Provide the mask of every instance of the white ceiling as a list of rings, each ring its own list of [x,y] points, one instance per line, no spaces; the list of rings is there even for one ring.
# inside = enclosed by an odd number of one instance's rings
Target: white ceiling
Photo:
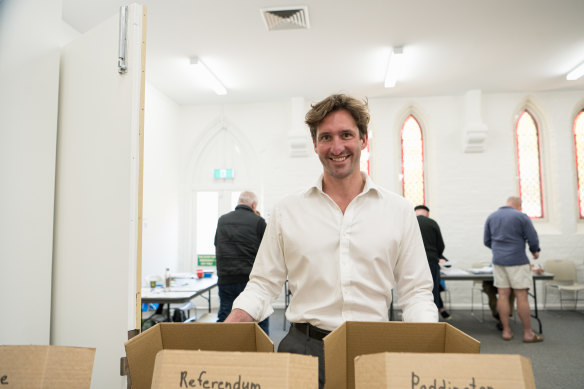
[[[584,0],[310,0],[294,2],[287,0],[142,0],[147,7],[147,53],[146,76],[149,82],[179,104],[266,102],[301,97],[313,101],[341,91],[361,97],[461,95],[472,89],[480,89],[484,92],[527,92],[561,90],[584,90],[584,80],[566,81],[565,74],[584,60]],[[132,2],[115,0],[63,0],[63,20],[82,33],[118,12],[120,6]],[[260,13],[261,7],[308,6],[310,29],[268,31]],[[200,57],[223,82],[229,92],[223,97],[195,83],[189,73],[189,58],[196,55]],[[383,88],[384,74],[391,46],[403,46],[406,60],[403,76],[394,89]]]

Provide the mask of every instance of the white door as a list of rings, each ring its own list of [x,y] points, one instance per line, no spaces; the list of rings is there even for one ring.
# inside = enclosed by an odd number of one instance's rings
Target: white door
[[[70,44],[63,50],[61,64],[55,216],[51,344],[97,348],[91,388],[122,388],[126,386],[126,378],[119,375],[120,358],[125,355],[124,345],[128,331],[139,327],[138,315],[141,244],[141,165],[142,161],[145,39],[145,7],[135,4],[127,8],[127,73],[118,73],[119,34],[120,16],[115,15]]]
[[[214,239],[218,217],[235,209],[241,191],[224,190],[222,191],[202,191],[196,192],[196,211],[195,215],[196,221],[196,251],[197,257],[200,255],[215,255]],[[194,266],[200,267],[200,263]]]
[[[54,0],[23,1],[0,1],[0,305],[2,309],[0,324],[0,345],[21,345],[26,344],[49,345],[50,336],[54,195],[59,67],[59,44],[53,40],[55,31],[60,31],[62,27],[61,17],[49,11],[61,6]]]

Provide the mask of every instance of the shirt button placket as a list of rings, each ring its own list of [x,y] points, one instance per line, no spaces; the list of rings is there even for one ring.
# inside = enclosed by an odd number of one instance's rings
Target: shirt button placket
[[[343,296],[343,304],[342,313],[344,320],[347,320],[349,313],[349,309],[347,303],[350,299],[351,266],[349,256],[350,239],[349,238],[348,226],[346,224],[347,219],[348,221],[347,215],[344,215],[341,225],[340,234],[340,252],[341,286],[341,292]]]

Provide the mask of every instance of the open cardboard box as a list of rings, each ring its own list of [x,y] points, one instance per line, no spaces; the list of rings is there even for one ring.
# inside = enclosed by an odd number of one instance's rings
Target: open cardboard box
[[[71,388],[90,389],[95,353],[95,348],[88,348],[57,346],[41,346],[28,345],[24,346],[0,346],[0,387],[36,389],[55,388],[61,388],[66,389]]]
[[[310,356],[286,353],[244,352],[189,351],[179,350],[162,350],[157,353],[153,375],[152,384],[152,389],[187,388],[191,387],[212,388],[236,388],[289,389],[303,388],[318,389],[318,358]]]
[[[156,355],[160,350],[192,350],[215,351],[262,352],[274,353],[274,344],[270,339],[256,323],[159,323],[126,342],[125,346],[131,382],[133,389],[150,389],[151,387]]]
[[[427,353],[480,353],[480,342],[452,326],[445,323],[415,323],[393,322],[358,322],[346,322],[332,332],[324,338],[325,370],[325,388],[330,389],[355,389],[355,370],[354,361],[356,356],[388,352]]]
[[[481,354],[477,355],[459,354],[449,354],[445,355],[410,353],[380,353],[358,356],[355,360],[355,380],[357,389],[381,389],[424,388],[441,389],[460,388],[535,389],[535,382],[530,359],[519,355],[507,354]]]

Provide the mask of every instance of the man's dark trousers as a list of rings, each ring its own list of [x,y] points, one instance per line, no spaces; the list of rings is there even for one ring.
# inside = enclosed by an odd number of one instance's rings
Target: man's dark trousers
[[[434,284],[432,293],[434,297],[434,301],[438,309],[443,308],[443,303],[442,299],[440,295],[440,266],[438,261],[430,260],[428,261]]]
[[[220,301],[220,304],[218,314],[218,322],[223,322],[227,317],[231,311],[234,300],[238,297],[240,293],[244,290],[247,283],[237,283],[235,284],[223,284],[218,285]],[[269,317],[264,320],[258,324],[264,331],[269,336]]]

